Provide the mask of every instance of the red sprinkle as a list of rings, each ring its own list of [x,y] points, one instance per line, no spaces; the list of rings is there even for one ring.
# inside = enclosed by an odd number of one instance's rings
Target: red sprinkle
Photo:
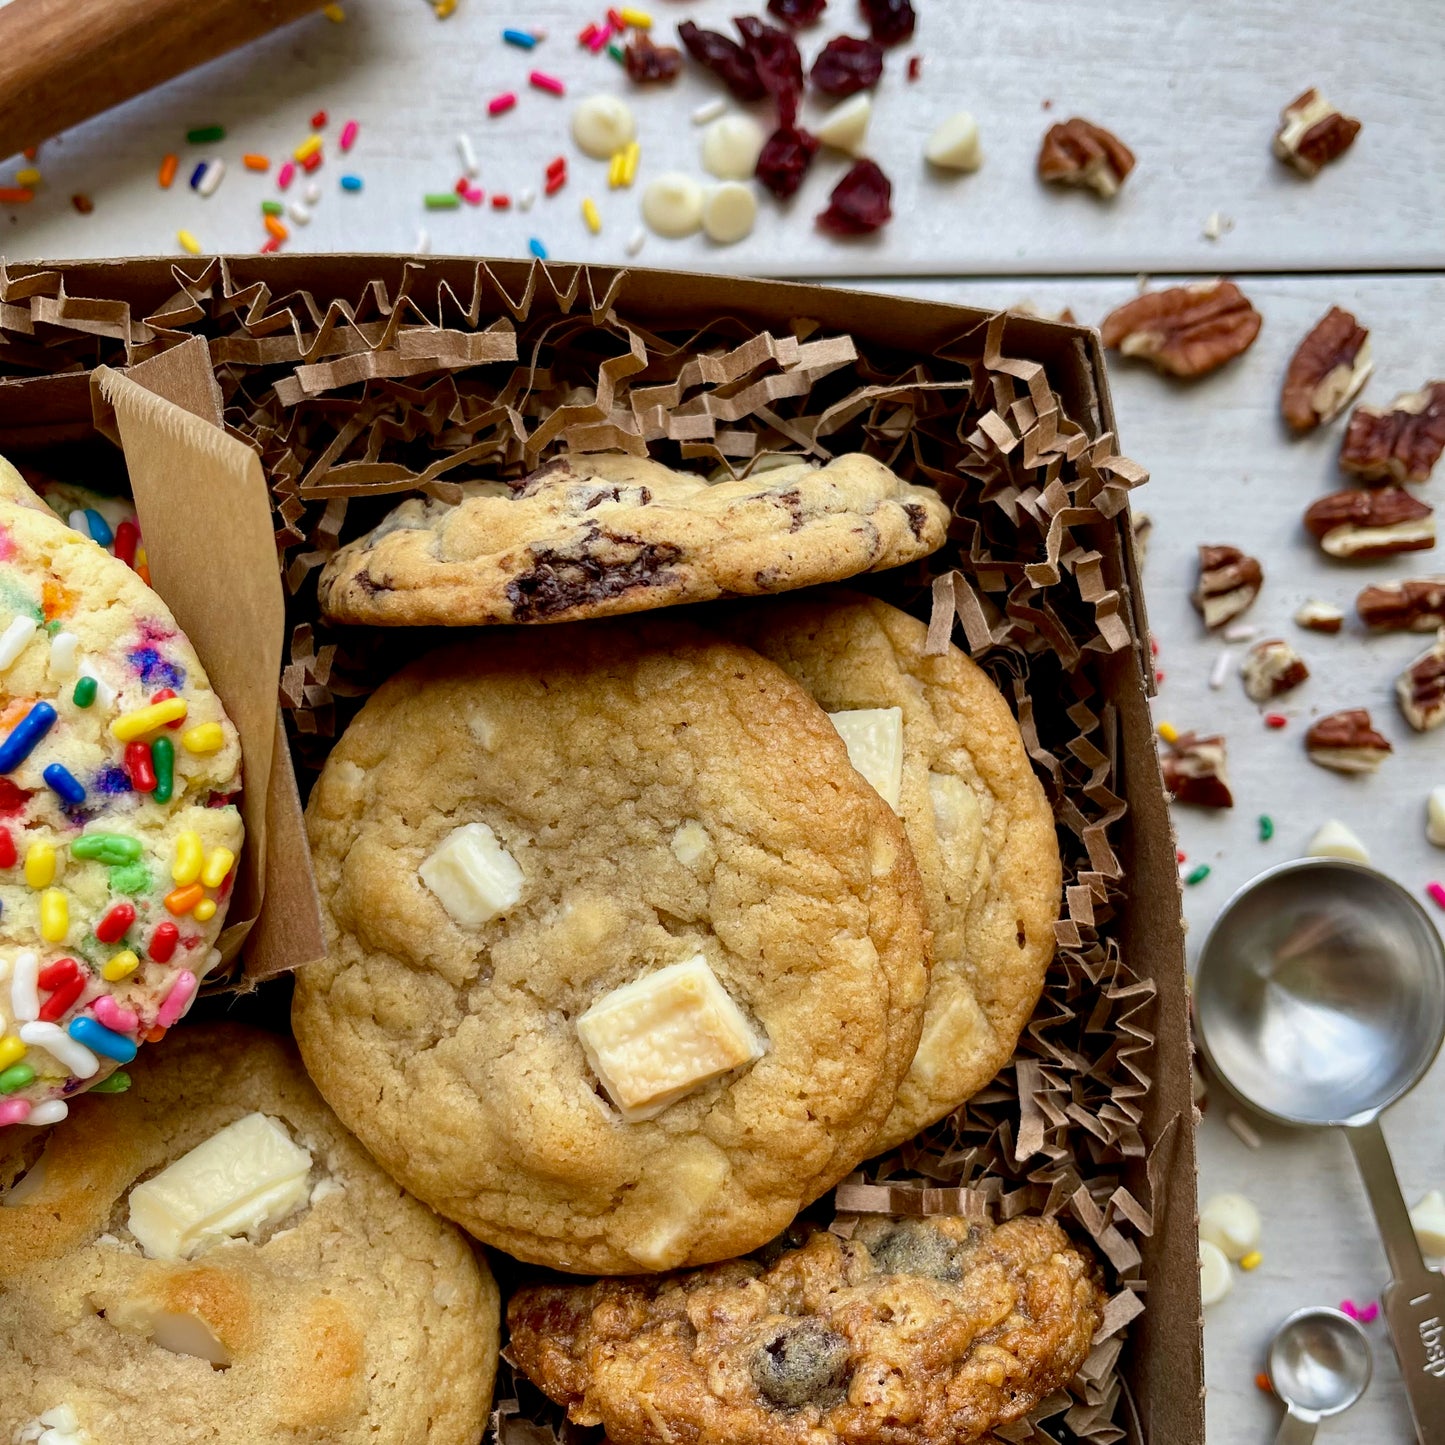
[[[1287,726],[1288,720],[1285,715],[1277,713],[1266,713],[1263,720],[1267,728],[1276,729],[1281,729]]]
[[[556,174],[565,174],[567,170],[567,161],[565,156],[558,155],[546,167],[546,175],[549,180]]]
[[[157,925],[153,932],[147,949],[148,955],[152,960],[163,963],[169,961],[175,952],[179,939],[179,931],[176,924],[168,920]]]
[[[124,764],[134,790],[141,793],[153,793],[158,783],[153,765],[150,748],[144,741],[136,740],[125,745]]]
[[[174,699],[177,695],[173,689],[163,688],[152,695],[150,701],[154,703]],[[184,726],[185,718],[173,720],[165,724],[168,729],[177,730]]]
[[[28,203],[33,200],[35,192],[31,189],[24,187],[0,187],[0,204],[19,204]]]
[[[1438,907],[1445,910],[1445,885],[1437,881],[1433,881],[1426,886],[1426,893]]]
[[[50,992],[70,982],[80,976],[78,965],[73,958],[65,957],[55,961],[39,972],[37,979],[38,987]]]
[[[328,120],[328,116],[326,110],[322,109],[313,114],[310,121],[311,130],[319,130],[326,126]]]
[[[127,902],[119,902],[111,907],[96,925],[94,931],[98,940],[105,943],[114,943],[120,940],[135,921],[136,913],[134,906]]]
[[[606,13],[607,19],[610,26],[619,31],[625,28],[620,14],[616,8],[609,8]]]
[[[582,31],[578,33],[577,40],[580,45],[590,46],[597,32],[598,27],[593,23],[589,23]]]
[[[1187,856],[1184,850],[1180,849],[1176,851],[1176,862],[1181,865],[1187,861]]]
[[[1162,684],[1165,680],[1165,672],[1162,670],[1156,670],[1154,675],[1156,684]]]
[[[274,236],[270,236],[258,249],[258,254],[273,254],[280,250],[280,239]]]
[[[322,165],[324,157],[323,151],[317,150],[306,157],[301,163],[302,169],[308,173],[312,173]]]
[[[86,978],[78,975],[74,978],[58,987],[38,1010],[38,1020],[46,1022],[55,1022],[76,1002],[86,985]],[[70,962],[74,968],[73,960],[63,960],[59,962]]]
[[[465,196],[471,185],[469,178],[462,176],[456,182],[454,188],[455,193],[461,196]]]
[[[508,194],[500,193],[494,193],[491,198],[491,207],[495,210],[505,210],[510,208],[511,204],[511,199]]]
[[[15,843],[8,828],[0,827],[0,868],[8,869],[15,866],[17,859],[17,851]]]
[[[518,103],[515,93],[507,92],[495,96],[488,104],[488,113],[492,116],[497,116],[510,110]]]
[[[129,520],[122,520],[115,529],[113,547],[115,557],[126,565],[133,567],[140,536],[137,526]]]
[[[549,196],[554,194],[566,184],[567,178],[567,172],[563,171],[548,177],[545,187],[545,194]]]
[[[922,61],[922,56],[915,54],[909,58],[907,70],[907,79],[911,82],[915,82],[920,78]]]

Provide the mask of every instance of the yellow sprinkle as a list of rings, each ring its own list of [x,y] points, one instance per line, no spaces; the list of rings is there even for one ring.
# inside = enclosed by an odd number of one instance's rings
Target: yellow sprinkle
[[[332,23],[343,23],[346,18],[345,12],[342,6],[336,3],[330,3],[323,6],[322,12]]]
[[[1263,1257],[1260,1251],[1251,1251],[1243,1256],[1239,1262],[1241,1269],[1251,1271],[1258,1267],[1262,1262]]]
[[[619,10],[618,15],[625,26],[643,30],[647,30],[652,27],[653,21],[651,14],[632,8],[626,7]]]
[[[40,899],[41,936],[48,943],[64,942],[69,930],[68,900],[64,892],[56,888],[46,888]]]
[[[187,704],[185,699],[177,697],[164,700],[121,715],[112,721],[110,728],[113,737],[123,743],[138,739],[165,726],[169,722],[181,720],[186,716]]]
[[[192,232],[182,229],[177,232],[177,242],[188,254],[197,255],[201,253],[201,247],[199,242]]]
[[[197,754],[214,753],[224,745],[224,734],[221,724],[217,722],[201,723],[181,733],[182,744],[187,751]]]
[[[624,159],[623,166],[622,184],[628,187],[632,185],[637,172],[640,155],[640,144],[634,140],[627,145],[623,152]]]
[[[32,188],[38,186],[41,180],[41,172],[33,167],[26,167],[17,171],[15,178],[17,186]]]
[[[171,870],[173,881],[180,886],[192,884],[200,878],[204,860],[203,845],[199,834],[192,830],[182,830],[177,837],[175,855]]]
[[[21,1060],[26,1053],[26,1046],[18,1036],[11,1035],[0,1038],[0,1073]]]
[[[590,232],[595,235],[601,231],[601,218],[595,203],[590,197],[582,201],[582,211],[583,217]]]
[[[139,967],[140,960],[133,950],[124,950],[113,956],[101,969],[102,977],[109,982],[117,982],[126,978]]]
[[[219,847],[212,850],[206,859],[205,864],[200,876],[202,883],[209,888],[219,888],[235,863],[235,856],[232,851],[223,847]]]
[[[192,916],[197,922],[204,923],[209,921],[216,914],[217,906],[215,900],[207,898],[199,902],[192,911]]]
[[[1159,737],[1167,743],[1171,744],[1177,741],[1179,736],[1178,730],[1170,723],[1166,721],[1158,724],[1156,730]]]
[[[619,150],[613,154],[609,162],[608,183],[610,189],[615,189],[622,186],[625,167],[625,151]]]
[[[433,8],[438,19],[444,19],[450,16],[456,9],[457,0],[433,0]]]
[[[24,875],[28,885],[37,890],[48,888],[54,879],[56,870],[56,850],[50,842],[37,841],[30,844],[26,853],[24,865]]]
[[[323,142],[322,137],[318,134],[312,134],[308,139],[296,147],[293,152],[293,158],[298,163],[302,163],[321,149]]]

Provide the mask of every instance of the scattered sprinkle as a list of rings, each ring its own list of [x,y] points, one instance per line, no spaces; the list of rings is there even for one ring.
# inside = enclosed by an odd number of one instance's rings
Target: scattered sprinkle
[[[179,158],[174,154],[167,154],[163,158],[158,171],[158,184],[163,189],[169,189],[175,178],[179,163]]]
[[[1258,824],[1258,837],[1261,842],[1267,842],[1273,839],[1275,831],[1275,826],[1272,818],[1268,814],[1259,815]]]
[[[35,196],[33,190],[21,187],[0,187],[0,204],[22,204],[31,202]]]
[[[309,155],[300,163],[302,170],[309,174],[314,172],[323,164],[324,154],[320,149]]]
[[[653,24],[653,18],[649,13],[630,7],[623,7],[618,12],[618,16],[623,26],[643,30],[650,30]]]
[[[1232,1110],[1225,1113],[1225,1123],[1248,1148],[1258,1151],[1262,1146],[1262,1140],[1259,1134],[1247,1120],[1237,1112]]]
[[[529,83],[536,88],[558,96],[564,96],[566,92],[565,83],[560,79],[552,75],[534,69],[529,75]]]
[[[261,201],[261,210],[263,215],[272,216],[278,216],[284,213],[284,207],[282,203],[278,201],[269,199]]]
[[[1224,629],[1223,634],[1224,640],[1231,642],[1243,642],[1253,640],[1258,634],[1258,628],[1252,624],[1242,623],[1234,623]]]
[[[1162,684],[1165,680],[1165,672],[1161,669],[1155,671],[1154,678],[1156,684]]]
[[[457,148],[464,172],[469,177],[474,178],[479,175],[480,170],[474,146],[469,136],[464,132],[458,134],[456,141]]]
[[[507,28],[502,31],[502,38],[504,42],[523,49],[529,50],[535,47],[537,41],[535,36],[527,31],[515,28]]]
[[[1225,649],[1220,652],[1214,664],[1209,677],[1209,685],[1212,690],[1219,690],[1224,686],[1230,675],[1232,664],[1233,654],[1229,649]]]
[[[299,164],[304,164],[307,159],[321,151],[324,142],[320,135],[313,134],[295,148],[292,154],[293,160]]]
[[[1184,879],[1187,886],[1195,886],[1205,881],[1211,874],[1211,867],[1205,863],[1194,868]]]
[[[1274,1391],[1268,1376],[1264,1371],[1256,1374],[1254,1382],[1257,1389],[1267,1394],[1273,1395]]]
[[[523,212],[529,211],[537,199],[537,193],[535,189],[530,187],[522,190],[519,194],[517,200],[517,208]]]
[[[645,229],[639,227],[628,240],[626,247],[627,254],[631,256],[637,255],[645,245],[646,235]]]
[[[595,235],[600,233],[602,226],[600,214],[594,201],[590,197],[583,200],[581,208],[583,218],[590,232]]]
[[[333,1],[322,7],[322,12],[330,22],[339,24],[344,22],[346,18],[345,12],[342,5]]]
[[[464,200],[472,206],[480,206],[485,198],[485,192],[481,187],[469,186],[461,193]]]
[[[427,255],[430,251],[430,239],[429,232],[423,227],[418,227],[413,250],[415,255]]]
[[[271,162],[268,156],[257,153],[247,153],[242,157],[245,168],[252,171],[263,172],[269,170]]]
[[[33,167],[26,167],[16,171],[15,181],[20,186],[34,189],[38,187],[42,179],[41,172]]]
[[[200,253],[201,247],[199,242],[191,231],[183,229],[177,232],[177,242],[188,254],[195,255]]]
[[[540,239],[533,237],[529,239],[528,246],[530,252],[536,259],[544,261],[548,259],[548,254],[546,249]]]
[[[283,242],[288,239],[289,233],[284,224],[274,215],[267,215],[264,219],[265,228],[268,234],[277,240]]]
[[[510,208],[511,204],[511,199],[509,194],[505,193],[493,193],[491,200],[491,205],[494,210],[506,210]]]
[[[424,198],[425,207],[430,210],[440,210],[457,209],[460,204],[460,196],[454,191],[427,193]]]
[[[1253,1250],[1241,1257],[1239,1263],[1241,1270],[1252,1271],[1262,1263],[1263,1259],[1262,1253],[1257,1250]]]
[[[1438,881],[1431,881],[1426,888],[1426,893],[1437,906],[1445,911],[1445,885]]]
[[[347,152],[354,146],[359,130],[359,123],[354,119],[346,121],[339,138],[339,147],[342,152]]]
[[[313,180],[307,182],[303,190],[303,198],[308,205],[315,205],[321,198],[321,189],[319,183]]]
[[[1171,744],[1177,741],[1179,734],[1177,729],[1171,722],[1163,721],[1157,725],[1156,731],[1159,737],[1167,743]]]
[[[470,187],[468,179],[465,175],[458,178],[453,188],[456,193],[460,196],[465,196]]]
[[[279,189],[284,190],[288,188],[292,182],[296,173],[296,168],[293,162],[287,160],[281,167],[277,175],[277,185]]]
[[[500,115],[514,108],[517,102],[517,98],[514,92],[505,92],[492,98],[488,103],[488,113],[492,116]]]
[[[224,139],[226,133],[224,127],[219,125],[208,125],[187,130],[186,139],[187,143],[193,145],[206,145],[215,143]]]
[[[83,215],[90,214],[94,211],[94,204],[90,197],[84,193],[75,193],[71,198],[72,205],[77,212]]]
[[[349,192],[360,192],[363,187],[363,182],[360,176],[352,174],[347,174],[340,177],[340,183],[342,190]]]
[[[1278,713],[1268,713],[1264,715],[1263,721],[1268,728],[1278,730],[1287,726],[1288,720],[1285,715]]]
[[[623,149],[622,185],[629,188],[635,179],[640,159],[640,144],[634,139]]]
[[[198,188],[201,181],[205,174],[207,167],[207,162],[202,161],[197,163],[193,169],[189,181],[190,187],[194,190]]]
[[[214,194],[224,177],[226,168],[223,160],[217,158],[207,163],[198,183],[193,180],[194,187],[202,197],[209,197]]]
[[[1362,1324],[1372,1323],[1379,1316],[1379,1306],[1374,1301],[1363,1307],[1355,1304],[1352,1300],[1343,1300],[1339,1307],[1342,1313]]]
[[[1176,849],[1176,863],[1181,865],[1187,861],[1187,855],[1183,849]]]
[[[310,119],[310,124],[313,131],[318,131],[324,128],[328,122],[328,114],[326,110],[322,109],[314,113]]]
[[[716,98],[694,109],[691,115],[691,120],[694,125],[703,125],[707,124],[723,115],[727,109],[727,101],[722,98]]]
[[[606,47],[607,55],[620,65],[625,65],[625,56],[621,46],[615,43],[611,43]]]
[[[310,210],[304,205],[297,201],[291,201],[286,208],[286,213],[294,224],[301,226],[308,225],[312,217]]]
[[[915,82],[919,80],[921,74],[922,62],[921,55],[914,54],[909,59],[907,69],[907,78],[909,82]]]

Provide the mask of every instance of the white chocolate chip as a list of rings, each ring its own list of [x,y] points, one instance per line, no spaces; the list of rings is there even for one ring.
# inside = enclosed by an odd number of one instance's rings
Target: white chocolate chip
[[[741,241],[752,232],[757,214],[757,202],[751,187],[737,181],[727,181],[710,189],[705,198],[702,217],[703,228],[709,239],[720,244],[731,244]]]
[[[636,136],[636,125],[632,110],[625,102],[615,96],[598,94],[585,97],[574,108],[572,119],[572,135],[579,148],[587,155],[596,159],[607,159],[630,143]]]
[[[691,868],[706,857],[712,846],[710,837],[706,829],[700,822],[689,820],[678,827],[671,840],[671,851],[679,863],[686,867]]]
[[[1200,1210],[1199,1231],[1201,1240],[1214,1246],[1230,1259],[1239,1260],[1259,1247],[1261,1235],[1261,1222],[1258,1210],[1248,1198],[1236,1193],[1222,1193],[1208,1199]]]
[[[1409,1217],[1422,1253],[1432,1258],[1445,1257],[1445,1197],[1437,1190],[1431,1190],[1409,1211]]]
[[[676,239],[688,236],[701,228],[703,213],[703,191],[699,183],[682,173],[670,172],[657,177],[645,188],[641,204],[642,216],[647,225],[660,236]]]
[[[1427,816],[1426,835],[1429,842],[1438,847],[1445,847],[1445,784],[1432,789],[1427,800]]]
[[[107,1308],[105,1317],[108,1323],[121,1330],[147,1337],[157,1346],[173,1353],[204,1359],[216,1367],[227,1367],[232,1363],[230,1353],[205,1320],[192,1313],[156,1309],[139,1300],[121,1300]]]
[[[975,171],[980,167],[983,158],[976,121],[969,112],[959,111],[945,119],[934,131],[925,148],[926,159],[935,166],[962,171]]]
[[[13,1207],[28,1203],[42,1191],[46,1175],[46,1153],[42,1152],[40,1156],[34,1163],[0,1198],[0,1208]]]
[[[1233,1283],[1231,1267],[1227,1258],[1217,1246],[1206,1240],[1201,1239],[1199,1247],[1200,1255],[1200,1283],[1202,1304],[1207,1308],[1219,1303],[1229,1294]]]
[[[871,784],[896,813],[901,793],[903,753],[902,712],[900,707],[852,710],[827,714],[845,743],[852,766]]]
[[[703,134],[701,148],[701,162],[706,172],[721,180],[747,180],[753,176],[766,138],[765,130],[752,116],[740,113],[729,113],[721,116],[708,125]]]
[[[422,882],[435,894],[454,921],[464,928],[477,928],[506,912],[522,898],[524,875],[513,857],[505,850],[490,827],[484,823],[471,823],[453,830],[417,869]]]
[[[871,118],[872,100],[868,92],[862,91],[844,100],[830,110],[814,129],[815,136],[825,145],[855,155],[859,154],[866,138]]]
[[[1343,859],[1368,865],[1371,861],[1369,851],[1361,839],[1345,824],[1337,820],[1328,820],[1318,829],[1310,841],[1305,856]]]

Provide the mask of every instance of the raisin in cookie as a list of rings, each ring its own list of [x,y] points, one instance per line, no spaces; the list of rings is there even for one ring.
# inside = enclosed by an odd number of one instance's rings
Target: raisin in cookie
[[[229,1026],[181,1030],[137,1067],[134,1087],[119,1100],[81,1100],[67,1126],[48,1134],[11,1132],[0,1145],[0,1441],[45,1421],[95,1445],[175,1445],[196,1440],[235,1440],[278,1445],[474,1445],[484,1427],[497,1357],[500,1307],[496,1287],[469,1240],[395,1185],[341,1126],[313,1089],[289,1043],[256,1031]]]
[[[292,1021],[311,1075],[342,1118],[404,1186],[484,1240],[524,1259],[578,1272],[623,1273],[718,1260],[760,1246],[867,1154],[917,1046],[930,949],[916,870],[898,819],[849,765],[841,739],[802,688],[754,652],[680,624],[655,620],[503,632],[437,653],[388,681],[367,703],[330,755],[308,805],[308,827],[329,936],[329,958],[298,973]]]
[[[986,1084],[1009,1059],[1040,995],[1052,951],[1063,878],[1052,813],[1027,756],[1016,721],[990,678],[957,648],[927,657],[924,623],[876,599],[840,591],[813,598],[744,606],[721,613],[727,628],[794,676],[833,718],[857,765],[901,817],[921,873],[934,945],[934,962],[920,1047],[875,1147],[888,1149],[939,1119]]]
[[[773,593],[895,566],[928,555],[943,544],[949,511],[935,490],[905,483],[884,465],[862,454],[842,456],[822,468],[802,463],[716,484],[645,459],[615,453],[578,455],[553,461],[508,489],[494,483],[466,484],[458,504],[419,497],[408,499],[372,532],[342,547],[323,569],[318,590],[322,610],[334,620],[391,625],[556,622],[640,611],[725,596]]]
[[[675,1441],[715,1440],[737,1445],[837,1445],[886,1440],[891,1445],[963,1445],[1018,1417],[1069,1381],[1085,1359],[1102,1316],[1098,1269],[1053,1222],[1025,1215],[996,1228],[951,1217],[904,1221],[870,1218],[846,1241],[823,1231],[765,1261],[743,1260],[663,1278],[525,1287],[509,1301],[510,1358],[578,1424],[604,1426],[610,1445],[672,1445]]]

